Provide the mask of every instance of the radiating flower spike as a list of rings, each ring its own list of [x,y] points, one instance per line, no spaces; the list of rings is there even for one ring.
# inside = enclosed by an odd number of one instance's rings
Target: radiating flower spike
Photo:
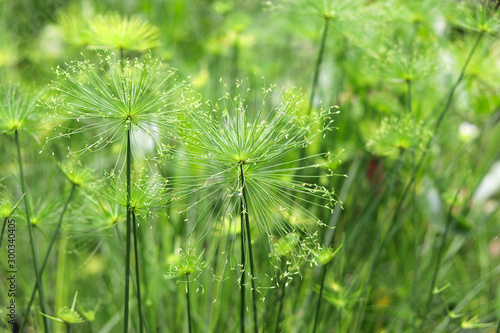
[[[381,124],[371,139],[367,142],[367,148],[374,153],[380,156],[386,156],[392,158],[396,158],[400,155],[402,151],[409,150],[414,152],[419,157],[425,149],[425,144],[432,134],[430,130],[424,126],[424,122],[414,122],[409,114],[400,116],[393,116],[383,119]]]
[[[179,253],[170,258],[169,262],[169,270],[165,277],[168,278],[186,277],[195,273],[200,272],[204,270],[206,266],[203,259],[203,252],[199,254],[194,250],[187,248],[186,250],[179,249]]]
[[[16,131],[19,132],[23,132],[29,135],[34,135],[34,131],[40,129],[44,121],[45,115],[42,110],[41,103],[39,102],[42,92],[36,93],[30,90],[21,88],[21,86],[13,84],[2,84],[0,87],[0,132],[12,134]]]
[[[83,323],[84,321],[83,319],[78,312],[74,309],[76,304],[76,299],[78,294],[76,291],[73,301],[72,307],[70,308],[69,308],[65,306],[58,310],[58,312],[57,317],[50,316],[46,314],[42,313],[42,315],[54,321],[66,324],[68,333],[70,331],[69,326],[74,324]]]
[[[72,153],[78,155],[84,152],[98,150],[116,141],[123,140],[127,129],[130,125],[133,131],[141,131],[161,146],[160,138],[170,133],[174,127],[176,108],[175,104],[182,90],[182,83],[176,80],[175,70],[165,67],[160,59],[152,58],[149,53],[144,60],[137,59],[124,61],[116,60],[112,53],[105,52],[104,54],[98,54],[99,64],[95,64],[88,60],[71,62],[66,70],[59,68],[56,71],[59,79],[52,84],[52,88],[58,92],[60,96],[50,105],[58,111],[54,118],[60,121],[74,120],[81,125],[76,128],[64,128],[64,123],[53,130],[59,130],[58,134],[48,141],[61,137],[68,137],[81,133],[88,133],[93,137],[93,141],[82,148]]]
[[[99,15],[89,21],[90,39],[95,48],[115,48],[119,50],[132,50],[145,51],[158,45],[159,33],[159,29],[149,23],[141,17],[137,15],[129,17],[123,17],[116,13],[111,13],[103,15]]]
[[[89,168],[82,166],[79,161],[66,161],[58,164],[58,166],[70,183],[76,186],[83,187],[89,187],[95,179],[95,175],[93,170]]]
[[[302,95],[295,93],[280,94],[281,100],[274,95],[272,85],[258,91],[240,85],[235,95],[227,93],[213,105],[200,105],[194,109],[186,110],[179,134],[183,147],[187,152],[180,167],[193,176],[175,177],[172,181],[171,203],[179,207],[179,212],[185,212],[194,207],[202,206],[197,215],[194,237],[199,234],[206,237],[216,230],[229,230],[236,231],[238,222],[230,222],[231,226],[221,227],[227,222],[237,217],[244,186],[247,197],[250,223],[264,239],[269,240],[275,236],[284,237],[293,232],[300,234],[303,242],[295,255],[310,256],[315,245],[306,245],[305,239],[311,240],[315,237],[310,230],[324,224],[305,207],[316,206],[333,208],[336,201],[333,192],[304,178],[292,176],[298,169],[317,168],[327,165],[334,158],[330,153],[304,157],[300,166],[296,161],[286,162],[285,157],[289,157],[321,136],[330,129],[332,111],[328,109],[310,116],[301,116]],[[244,173],[244,185],[241,180],[241,169]],[[319,163],[311,163],[319,158],[324,159]],[[226,254],[232,250],[227,247]],[[268,250],[272,251],[270,244]],[[232,246],[230,241],[227,246]]]
[[[391,42],[380,54],[376,55],[376,64],[381,72],[382,77],[397,82],[405,82],[409,83],[425,79],[435,74],[438,66],[438,50],[436,45],[423,45],[419,43],[412,43],[415,45],[409,45],[400,42],[398,43]]]
[[[166,202],[167,180],[157,174],[149,176],[143,168],[137,175],[131,189],[130,208],[139,218],[146,219],[155,214],[158,209],[166,206]],[[111,173],[101,180],[98,186],[98,193],[105,199],[127,208],[127,200],[126,181],[121,177]]]
[[[500,31],[500,12],[493,2],[485,1],[478,1],[476,2],[470,1],[458,3],[458,6],[454,5],[451,9],[452,13],[451,22],[465,29],[476,32],[497,35]]]

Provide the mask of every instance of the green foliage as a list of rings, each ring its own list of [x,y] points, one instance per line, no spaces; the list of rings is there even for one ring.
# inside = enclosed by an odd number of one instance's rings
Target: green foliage
[[[173,1],[130,0],[34,1],[1,1],[0,20],[0,133],[0,206],[0,216],[4,221],[0,257],[0,276],[8,271],[7,252],[13,241],[6,218],[16,221],[16,320],[26,322],[24,331],[120,332],[125,330],[139,332],[234,332],[254,325],[261,332],[494,332],[499,326],[500,268],[498,158],[500,94],[499,2],[488,0],[369,0]],[[32,309],[27,311],[27,300],[37,280],[43,281],[46,297],[36,292]],[[67,291],[85,289],[76,310]],[[0,328],[11,331],[3,307]],[[55,244],[44,263],[35,259]],[[0,290],[9,290],[8,280],[1,280]],[[8,304],[9,296],[2,292],[0,304]],[[51,323],[39,312],[55,314]],[[46,265],[38,277],[33,271]]]
[[[88,25],[88,20],[93,16],[93,8],[86,3],[82,3],[80,6],[73,4],[58,13],[57,20],[58,24],[62,31],[62,36],[66,43],[74,47],[83,47],[88,46],[91,42],[91,38]]]
[[[459,6],[453,9],[452,20],[453,23],[465,29],[481,33],[498,34],[500,28],[499,15],[498,10],[494,9],[495,4],[489,4],[486,0],[482,3],[478,2],[460,3]]]
[[[117,13],[111,13],[104,15],[98,15],[89,21],[90,41],[91,45],[97,48],[115,48],[119,50],[133,50],[146,51],[158,45],[159,31],[157,27],[153,26],[141,17],[136,15],[131,17],[123,17]]]

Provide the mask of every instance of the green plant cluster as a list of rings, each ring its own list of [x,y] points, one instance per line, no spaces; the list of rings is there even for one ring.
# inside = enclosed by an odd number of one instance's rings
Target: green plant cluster
[[[0,279],[0,331],[72,332],[498,332],[500,328],[500,196],[500,128],[500,2],[491,0],[374,0],[171,1],[49,0],[45,1],[0,1],[0,212],[2,227],[0,242],[0,278],[10,270],[7,254],[15,247],[16,293],[9,297],[9,279]],[[15,298],[16,323],[9,322],[6,307]],[[15,237],[11,236],[11,219],[16,221]]]

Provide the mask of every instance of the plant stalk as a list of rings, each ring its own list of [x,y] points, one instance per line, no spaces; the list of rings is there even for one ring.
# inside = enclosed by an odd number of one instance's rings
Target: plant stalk
[[[24,198],[26,194],[24,193],[21,198],[12,209],[9,216],[5,217],[4,220],[0,237],[0,247],[1,249],[1,244],[2,242],[5,229],[8,219],[12,216],[19,205]]]
[[[425,322],[426,316],[430,310],[430,306],[432,302],[434,293],[434,289],[437,279],[441,262],[443,255],[447,237],[450,230],[451,229],[452,213],[456,200],[457,200],[460,189],[458,189],[455,194],[453,201],[449,208],[445,227],[439,248],[438,250],[436,263],[434,268],[431,282],[431,286],[429,291],[423,317],[422,322]]]
[[[77,185],[73,184],[71,189],[60,216],[58,223],[50,240],[48,248],[43,260],[42,264],[40,268],[40,276],[42,275],[46,266],[54,243],[59,233],[60,228],[62,224],[63,218],[66,211],[72,198],[76,186]],[[34,288],[33,288],[29,302],[26,311],[27,315],[30,311],[35,297],[36,292],[38,288],[38,283],[36,283]],[[25,316],[22,321],[20,329],[22,333],[26,323],[27,316]]]
[[[317,86],[318,84],[319,74],[324,55],[326,42],[330,20],[329,16],[324,16],[324,23],[322,33],[320,48],[319,48],[316,62],[313,80],[311,89],[311,93],[309,106],[308,111],[308,115],[310,115],[313,105],[314,99],[316,95]]]
[[[139,267],[138,245],[137,232],[137,225],[135,211],[132,211],[133,236],[134,238],[134,247],[135,263],[137,292],[136,292],[138,304],[139,318],[139,329],[140,333],[144,332],[143,331],[143,314],[141,296],[140,272]]]
[[[130,138],[131,134],[131,123],[129,122],[127,130],[126,162],[127,191],[127,200],[126,233],[126,247],[125,270],[125,288],[124,303],[125,301],[124,310],[124,333],[128,333],[129,315],[129,300],[130,278],[130,263],[131,241],[131,142]]]
[[[38,253],[36,243],[36,238],[33,232],[29,213],[29,209],[28,200],[24,200],[26,213],[26,217],[28,226],[28,231],[30,243],[31,250],[34,262],[34,269],[35,273],[36,283],[39,287],[40,309],[42,313],[47,313],[46,308],[46,302],[45,295],[40,273],[40,265]],[[19,134],[17,130],[15,130],[15,139],[17,150],[19,170],[20,170],[20,175],[21,189],[23,193],[26,193],[25,186],[24,172],[23,169],[21,151],[20,147]],[[42,319],[43,321],[44,329],[46,333],[50,332],[48,319],[44,315]],[[30,313],[26,313],[26,319],[29,314]]]
[[[249,219],[247,199],[246,191],[245,186],[245,179],[244,172],[243,163],[240,163],[240,170],[242,189],[242,214],[241,212],[242,223],[243,225],[243,219],[244,217],[246,228],[246,238],[248,249],[249,258],[250,264],[251,280],[252,294],[253,316],[254,326],[254,332],[258,333],[257,307],[256,303],[255,272],[252,249],[250,228]],[[243,262],[243,275],[245,270],[245,262]],[[242,235],[244,231],[242,228]]]
[[[324,286],[325,279],[327,270],[328,263],[326,263],[322,268],[322,275],[320,289],[319,296],[316,309],[315,318],[314,322],[313,333],[316,333],[319,316],[321,305],[322,297]]]
[[[414,234],[414,262],[413,287],[412,285],[414,316],[413,314],[412,326],[413,332],[417,332],[418,305],[417,293],[418,289],[417,278],[418,280],[418,269],[419,265],[418,250],[418,229],[417,208],[416,187],[416,183],[413,184],[412,199],[412,215]],[[408,80],[406,81],[407,89],[407,96],[408,110],[413,124],[415,120],[412,107],[412,81]],[[415,165],[416,161],[415,151],[412,151],[411,156],[412,169],[415,169]]]
[[[357,333],[359,332],[364,311],[369,287],[375,266],[380,250],[382,246],[383,222],[386,218],[389,208],[390,199],[391,199],[395,184],[395,178],[393,178],[389,186],[387,201],[384,210],[382,221],[382,223],[379,228],[374,245],[373,254],[370,263],[368,274],[365,283],[363,287],[363,292],[360,298],[360,304],[358,312],[356,316],[356,322],[354,332]],[[397,163],[395,175],[398,175],[402,164],[402,158],[405,150],[401,150]]]
[[[1,233],[0,238],[0,249],[1,247],[1,246],[4,234],[5,228],[8,218],[4,218],[4,220]]]
[[[191,333],[192,333],[192,323],[191,314],[190,295],[190,288],[189,275],[187,276],[188,280],[186,286],[186,291],[187,307],[188,325],[188,332]]]
[[[466,69],[480,42],[485,32],[481,32],[478,36],[462,68],[459,77],[453,86],[448,96],[447,101],[443,109],[440,114],[436,123],[432,134],[426,145],[418,162],[412,172],[412,175],[401,197],[400,198],[394,214],[393,216],[391,225],[396,226],[393,228],[398,228],[400,227],[399,223],[396,223],[397,219],[402,208],[403,202],[411,187],[416,178],[417,173],[422,165],[424,160],[431,145],[438,131],[445,116],[449,110],[456,89],[461,82],[465,74]]]
[[[244,236],[245,232],[244,215],[244,206],[242,200],[240,217],[241,225],[241,266],[240,289],[240,332],[245,333],[245,259],[246,261],[245,254],[245,245]]]
[[[279,300],[279,305],[278,312],[276,317],[275,328],[274,330],[276,333],[279,332],[279,327],[280,319],[283,308],[286,291],[286,275],[283,279],[281,288],[281,292]],[[287,272],[288,268],[288,262],[285,266],[285,268],[284,272]]]

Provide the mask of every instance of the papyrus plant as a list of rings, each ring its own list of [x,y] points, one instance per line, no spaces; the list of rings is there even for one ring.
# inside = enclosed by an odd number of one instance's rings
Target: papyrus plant
[[[35,133],[35,129],[40,128],[43,121],[42,111],[38,107],[38,102],[39,94],[35,94],[16,85],[3,84],[0,88],[0,132],[13,135],[15,141],[19,170],[19,178],[21,190],[24,196],[27,192],[27,188],[24,175],[24,170],[22,160],[20,136],[32,136],[36,138]],[[40,306],[42,311],[46,313],[46,302],[44,290],[41,278],[39,255],[36,243],[36,236],[32,229],[32,222],[30,216],[29,198],[25,198],[24,204],[31,251],[33,259],[36,284],[38,285]],[[47,319],[43,317],[44,328],[47,333],[49,330],[49,324]]]
[[[174,70],[165,67],[161,60],[152,58],[149,54],[144,60],[116,60],[114,53],[98,55],[98,64],[87,60],[72,62],[67,69],[57,69],[58,79],[52,86],[60,95],[55,104],[57,112],[54,117],[64,120],[75,120],[80,126],[70,129],[64,129],[54,138],[84,133],[88,133],[96,139],[74,152],[78,155],[87,151],[101,149],[116,141],[121,141],[125,154],[125,158],[118,157],[115,170],[118,175],[125,173],[127,219],[126,234],[124,332],[128,330],[130,265],[132,219],[135,214],[132,201],[132,188],[134,184],[131,178],[133,165],[132,146],[134,142],[134,133],[142,132],[154,140],[158,149],[162,147],[161,138],[169,133],[174,126],[175,116],[175,104],[181,84],[176,81]]]
[[[300,246],[296,246],[295,258],[311,257],[312,249],[319,247],[310,228],[310,222],[319,226],[323,224],[307,207],[318,205],[331,210],[335,203],[333,193],[324,187],[307,181],[307,176],[292,177],[298,169],[323,167],[330,161],[330,155],[326,154],[304,157],[300,164],[297,160],[289,162],[285,158],[293,157],[302,148],[312,143],[315,137],[321,137],[331,127],[330,110],[308,116],[300,114],[302,103],[301,96],[295,93],[284,94],[281,101],[273,93],[273,87],[267,87],[259,91],[250,89],[246,91],[240,86],[236,97],[227,93],[213,105],[194,103],[187,105],[179,133],[179,138],[185,151],[181,168],[185,168],[189,175],[173,178],[172,202],[177,203],[180,208],[179,212],[186,212],[196,207],[194,230],[188,241],[196,244],[202,244],[210,234],[221,251],[223,258],[237,251],[234,246],[234,235],[239,231],[241,235],[241,270],[239,276],[241,296],[240,326],[244,331],[245,271],[250,265],[253,300],[254,329],[257,330],[255,273],[253,260],[251,234],[258,233],[269,252],[273,248],[270,241],[276,238],[288,239],[287,235],[294,233],[301,235]],[[239,214],[241,223],[235,222]],[[221,235],[227,235],[225,241]]]

